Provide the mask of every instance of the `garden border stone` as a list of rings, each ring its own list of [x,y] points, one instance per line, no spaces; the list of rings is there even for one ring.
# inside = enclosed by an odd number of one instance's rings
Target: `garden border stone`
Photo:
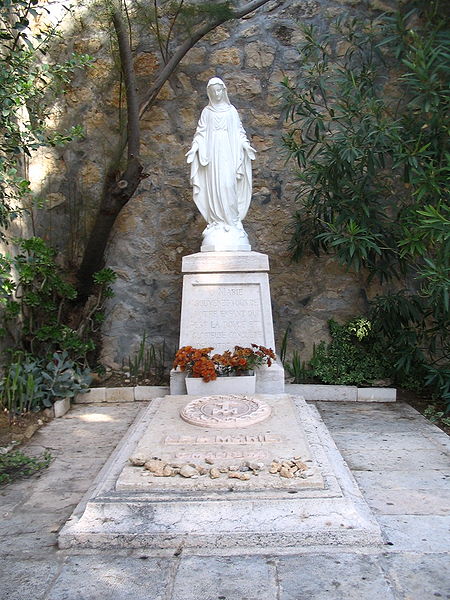
[[[53,414],[55,418],[59,418],[65,415],[69,410],[71,406],[71,401],[69,397],[55,401],[53,405]]]
[[[395,402],[397,393],[396,388],[381,388],[377,387],[367,388],[359,388],[355,386],[351,386],[316,384],[286,384],[284,392],[292,395],[304,397],[306,401],[379,402]],[[74,399],[74,403],[128,402],[149,400],[169,394],[169,386],[135,386],[133,387],[107,388],[91,388],[88,393],[78,394]]]
[[[396,388],[374,387],[362,387],[339,385],[313,384],[286,384],[286,393],[303,396],[308,401],[339,401],[374,402],[395,402],[397,393]]]

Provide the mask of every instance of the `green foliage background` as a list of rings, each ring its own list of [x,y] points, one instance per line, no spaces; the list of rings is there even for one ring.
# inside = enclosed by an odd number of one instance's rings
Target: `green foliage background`
[[[300,260],[305,251],[333,253],[338,262],[355,271],[366,270],[369,278],[376,277],[385,283],[396,279],[406,284],[405,289],[379,297],[374,301],[370,317],[380,342],[390,349],[398,381],[407,381],[412,375],[439,392],[450,403],[449,289],[450,285],[450,211],[448,200],[449,153],[448,146],[449,114],[449,35],[446,25],[444,2],[420,2],[419,9],[408,10],[408,6],[394,16],[384,15],[372,21],[338,20],[326,34],[313,26],[303,27],[305,42],[299,49],[301,65],[297,82],[284,81],[284,101],[289,130],[283,142],[296,167],[299,209],[294,217],[291,249],[294,259]]]
[[[0,381],[0,405],[12,415],[51,405],[56,398],[72,396],[88,386],[88,373],[79,366],[86,366],[88,357],[95,347],[92,335],[101,322],[103,301],[111,292],[109,285],[116,277],[111,270],[105,269],[96,275],[97,288],[93,303],[74,323],[70,314],[78,292],[56,265],[56,252],[38,237],[16,238],[7,235],[7,230],[15,219],[32,211],[34,203],[26,173],[26,162],[39,147],[65,144],[83,133],[82,127],[76,124],[68,131],[60,131],[46,124],[56,97],[63,94],[76,69],[85,68],[92,59],[87,55],[73,54],[66,60],[57,61],[51,58],[50,48],[60,39],[59,22],[52,20],[45,2],[40,0],[1,0],[0,8],[0,240],[8,250],[0,255],[0,302],[2,326],[0,334],[9,344],[4,376]]]

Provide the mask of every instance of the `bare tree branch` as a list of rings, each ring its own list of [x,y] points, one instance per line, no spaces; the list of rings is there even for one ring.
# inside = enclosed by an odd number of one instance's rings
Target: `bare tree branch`
[[[165,47],[165,51],[166,61],[169,53],[169,47],[171,35],[176,22],[179,15],[182,9],[184,2],[184,0],[180,0],[180,2],[175,13],[171,22],[167,36]]]
[[[112,5],[112,18],[117,37],[122,71],[125,85],[127,101],[127,127],[128,149],[128,159],[139,157],[140,143],[139,110],[137,92],[137,84],[136,80],[132,53],[128,33],[124,24],[120,7],[116,1]]]
[[[161,55],[164,62],[165,64],[167,61],[167,56],[165,53],[164,46],[159,25],[159,17],[157,0],[153,0],[154,9],[155,17],[155,24],[156,36]]]
[[[146,92],[141,102],[139,112],[140,118],[144,114],[149,107],[153,104],[160,90],[183,58],[194,45],[208,33],[221,24],[227,21],[241,18],[267,3],[270,0],[252,0],[239,9],[234,10],[231,17],[219,17],[203,25],[184,42],[166,64],[157,77],[155,82],[151,88]],[[283,0],[278,0],[281,4]]]

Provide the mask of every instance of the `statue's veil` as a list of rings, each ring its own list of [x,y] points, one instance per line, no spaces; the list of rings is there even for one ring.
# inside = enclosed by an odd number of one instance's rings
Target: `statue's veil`
[[[221,79],[217,77],[213,77],[208,81],[207,86],[207,92],[209,100],[209,101],[210,106],[212,104],[210,94],[210,86],[214,85],[215,84],[220,84],[223,86],[224,90],[224,98],[225,102],[229,105],[231,105],[231,104],[228,97],[227,89],[225,83]]]

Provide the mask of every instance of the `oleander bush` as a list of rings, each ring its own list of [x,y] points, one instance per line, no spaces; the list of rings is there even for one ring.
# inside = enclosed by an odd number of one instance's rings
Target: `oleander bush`
[[[368,279],[377,277],[387,292],[374,300],[369,317],[380,344],[389,349],[397,380],[426,386],[450,405],[450,311],[449,300],[450,278],[450,209],[448,201],[450,92],[448,87],[449,61],[448,3],[433,0],[425,2],[405,3],[396,15],[382,15],[371,21],[338,19],[326,32],[313,25],[303,27],[305,41],[299,48],[300,69],[297,81],[283,81],[284,101],[288,125],[283,144],[296,167],[298,209],[293,219],[291,249],[294,260],[300,260],[304,252],[329,253],[346,268],[367,273]],[[317,351],[323,376],[329,377],[323,361],[337,361],[332,348],[327,350],[323,344]]]

